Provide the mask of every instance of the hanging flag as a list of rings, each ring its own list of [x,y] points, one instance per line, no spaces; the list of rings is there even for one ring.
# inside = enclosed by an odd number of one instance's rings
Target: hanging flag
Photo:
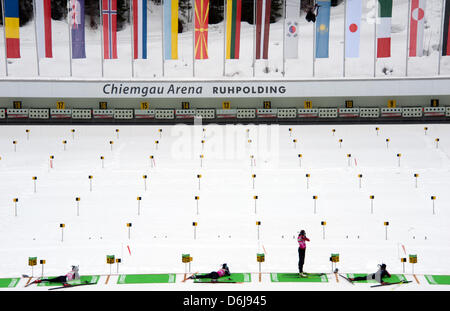
[[[102,0],[102,10],[103,32],[103,49],[104,59],[117,59],[117,0]]]
[[[85,43],[85,16],[84,12],[85,4],[84,0],[70,0],[69,11],[69,21],[71,30],[72,52],[72,59],[79,59],[86,58]]]
[[[378,0],[379,6],[378,13],[378,17],[376,34],[377,42],[377,58],[383,58],[391,56],[391,30],[392,8],[392,0]]]
[[[346,18],[345,25],[346,29],[345,46],[345,57],[351,58],[355,58],[359,57],[360,33],[360,29],[362,10],[362,0],[346,0]]]
[[[38,52],[38,58],[52,58],[52,38],[51,15],[51,0],[35,0],[36,9],[35,10],[36,14],[35,18],[36,22],[36,28]]]
[[[269,36],[270,30],[270,23],[271,1],[269,0],[257,0],[256,7],[256,35],[255,58],[258,59],[268,59]]]
[[[20,58],[20,54],[19,17],[19,0],[9,0],[3,2],[4,4],[5,14],[4,12],[5,19],[4,23],[5,27],[6,47],[7,58]]]
[[[411,0],[410,27],[410,33],[409,56],[414,57],[418,56],[419,57],[423,56],[423,48],[424,26],[424,20],[425,14],[426,0]]]
[[[174,59],[178,59],[178,9],[179,5],[178,0],[164,0],[163,8],[164,30],[164,58],[169,60]]]
[[[445,0],[444,19],[443,32],[442,37],[443,35],[443,41],[442,39],[443,45],[442,52],[442,56],[449,56],[450,54],[450,33],[449,29],[450,23],[450,0]]]
[[[147,0],[133,0],[132,7],[133,5],[133,29],[134,59],[147,59]]]
[[[319,6],[318,13],[316,20],[316,49],[315,54],[316,52],[316,58],[329,58],[329,34],[330,18],[330,14],[331,0],[320,0],[316,2]]]
[[[285,10],[286,13],[285,18],[285,36],[284,40],[285,46],[285,57],[289,59],[293,59],[298,58],[299,29],[299,19],[300,5],[300,1],[296,0],[285,0],[286,9]]]
[[[208,31],[209,9],[209,0],[195,0],[195,59],[208,59]]]
[[[239,59],[240,43],[241,14],[242,0],[227,0],[227,8],[226,15],[227,19],[226,24],[226,59]]]

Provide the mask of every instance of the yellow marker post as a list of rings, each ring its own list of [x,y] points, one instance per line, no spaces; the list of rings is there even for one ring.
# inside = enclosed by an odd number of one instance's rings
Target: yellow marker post
[[[41,268],[42,266],[41,277],[45,276],[44,275],[44,265],[46,264],[46,260],[40,260]]]
[[[200,190],[200,185],[201,187],[200,183],[200,179],[201,181],[202,175],[200,174],[197,175],[198,183],[198,190]]]
[[[424,131],[425,135],[427,135],[428,127],[424,127]]]
[[[142,177],[144,181],[144,190],[147,191],[147,175],[143,175],[143,177]]]
[[[348,165],[350,168],[351,164],[351,154],[347,154],[348,161]]]
[[[405,258],[400,258],[401,263],[402,261],[403,269],[403,273],[405,273],[405,262],[408,260]]]
[[[342,146],[343,139],[339,139],[339,148],[343,147]]]
[[[140,216],[140,203],[142,199],[142,197],[137,197],[138,209],[138,216]]]
[[[90,184],[90,192],[92,192],[92,181],[93,177],[94,176],[90,175],[88,177]]]
[[[259,242],[260,239],[260,229],[259,229],[261,225],[261,221],[256,221],[257,231],[257,238]]]
[[[386,140],[386,144],[387,150],[389,148],[389,144],[390,140],[388,137]]]
[[[107,255],[106,258],[106,262],[109,266],[110,264],[110,276],[112,272],[111,269],[112,271],[112,266],[115,262],[115,255]]]
[[[113,147],[114,141],[109,141],[111,151],[113,151]]]
[[[439,139],[440,138],[436,138],[435,140],[436,144],[436,149],[438,149]]]
[[[291,138],[292,134],[292,128],[289,128],[289,135]]]
[[[104,168],[104,156],[100,156],[100,157],[102,164],[102,168]]]
[[[160,135],[159,136],[161,139],[162,137],[162,131],[164,130],[160,129],[158,131]]]
[[[415,188],[419,187],[418,186],[418,180],[419,174],[415,173],[414,175],[415,179]]]
[[[375,129],[378,137],[379,132],[379,128],[377,127]]]
[[[13,142],[14,148],[14,152],[16,152],[17,141],[14,140]]]
[[[257,261],[259,265],[259,282],[261,282],[261,265],[264,261],[265,263],[265,254],[263,253],[258,253],[257,256]]]
[[[200,197],[199,196],[195,196],[194,198],[196,202],[196,207],[197,215],[199,215],[199,201]]]
[[[66,148],[67,140],[64,140],[62,141],[63,145],[63,150],[66,151]]]
[[[432,204],[433,215],[435,215],[435,204],[436,196],[431,196]]]
[[[120,130],[118,129],[115,130],[117,139],[119,139],[119,134]]]
[[[155,162],[154,156],[152,155],[149,156],[150,161],[150,165],[152,169],[154,167],[156,163]]]
[[[336,266],[339,261],[339,254],[331,254],[330,258],[329,259],[331,263],[332,269],[332,271],[336,273],[337,271],[337,270]]]
[[[316,214],[316,202],[318,198],[318,196],[314,195],[312,196],[314,197],[312,197],[314,201],[314,214]]]
[[[373,207],[374,195],[370,195],[370,197],[369,197],[371,201],[371,214],[373,214]]]
[[[33,278],[34,272],[34,266],[38,265],[37,264],[37,257],[29,257],[28,260],[28,265],[31,266],[32,270],[31,278],[32,276]]]
[[[299,162],[299,166],[301,169],[302,163],[302,154],[298,154]]]
[[[418,261],[417,260],[417,256],[416,254],[412,255],[410,253],[409,257],[409,261],[412,265],[412,273],[414,276],[414,263],[415,265]]]
[[[79,198],[81,197],[76,197],[75,199],[77,207],[77,216],[79,216],[79,203],[81,199]]]
[[[255,215],[257,212],[257,203],[258,197],[256,194],[255,196],[253,196],[254,201],[254,205]]]
[[[193,222],[192,224],[194,231],[194,240],[196,240],[196,232],[198,224],[197,222]]]
[[[297,139],[293,139],[294,147],[295,150],[296,148]]]
[[[326,221],[321,221],[321,223],[323,231],[323,240],[325,240],[325,231]]]
[[[385,239],[388,240],[388,230],[389,222],[384,222],[385,230]]]
[[[399,153],[397,154],[398,162],[398,167],[400,167],[401,163],[400,159],[401,161],[401,155],[402,157],[401,153]]]
[[[13,198],[13,200],[15,208],[15,216],[17,216],[17,203],[19,199],[17,198]]]
[[[64,240],[64,232],[65,224],[63,223],[60,224],[61,232],[61,242],[65,241]]]
[[[255,159],[254,160],[254,155],[250,155],[250,162],[251,166],[250,164],[251,167],[256,166]]]
[[[200,157],[200,166],[202,169],[202,166],[204,155],[202,154],[198,157]]]
[[[52,154],[49,158],[49,169],[53,168],[53,163],[54,157]]]
[[[155,142],[155,149],[158,150],[159,141],[157,139]]]
[[[202,148],[202,152],[204,149],[205,140],[201,140]]]
[[[131,237],[131,231],[132,223],[127,223],[126,225],[128,229],[128,238],[130,241]]]
[[[71,129],[72,137],[73,141],[74,139],[75,129]]]
[[[37,191],[37,186],[36,188],[37,184],[36,186],[37,181],[37,177],[35,176],[32,177],[32,178],[34,185],[34,193],[38,192]]]
[[[28,129],[25,130],[27,136],[27,140],[29,140],[29,136],[30,130]]]
[[[306,176],[307,184],[306,182],[307,188],[308,189],[309,189],[309,185],[310,175],[308,172],[305,176]]]
[[[362,184],[362,179],[363,175],[362,174],[358,174],[359,182],[359,188],[361,188]]]
[[[336,131],[335,129],[332,129],[332,133],[333,137]]]
[[[121,263],[121,259],[119,258],[116,259],[117,269],[117,274],[119,274],[119,264]]]
[[[255,189],[255,182],[256,174],[253,174],[251,175],[252,179],[252,188]]]
[[[247,140],[249,137],[249,133],[250,129],[246,129],[246,136]]]

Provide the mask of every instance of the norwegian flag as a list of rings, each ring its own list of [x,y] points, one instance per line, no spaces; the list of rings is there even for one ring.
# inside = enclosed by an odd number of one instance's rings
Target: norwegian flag
[[[118,59],[117,52],[117,0],[102,0],[102,9],[103,31],[103,43],[104,59]]]

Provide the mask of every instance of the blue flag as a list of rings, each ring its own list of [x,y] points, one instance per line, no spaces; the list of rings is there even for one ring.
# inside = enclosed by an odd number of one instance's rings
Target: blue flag
[[[331,0],[320,0],[316,2],[319,7],[318,10],[318,14],[316,20],[316,50],[315,52],[316,58],[329,58],[329,34],[330,18],[330,14]]]
[[[69,10],[69,18],[71,30],[72,46],[72,58],[77,59],[86,58],[85,45],[85,25],[84,4],[84,0],[71,0]]]

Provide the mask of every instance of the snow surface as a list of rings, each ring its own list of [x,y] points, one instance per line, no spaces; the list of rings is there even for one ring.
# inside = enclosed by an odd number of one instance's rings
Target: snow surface
[[[224,30],[223,23],[209,26],[209,59],[192,62],[193,49],[192,25],[188,25],[188,31],[179,35],[179,59],[165,62],[164,77],[162,74],[161,7],[149,2],[148,43],[148,59],[134,61],[135,79],[223,79],[253,79],[253,63],[254,27],[246,22],[242,22],[241,37],[241,51],[239,60],[227,60],[224,73]],[[270,37],[269,60],[257,60],[255,68],[255,78],[260,79],[311,79],[313,75],[313,24],[306,21],[303,12],[300,20],[299,59],[287,60],[284,68],[283,63],[283,19],[270,25]],[[409,58],[408,76],[437,76],[438,67],[442,6],[442,0],[429,0],[426,7],[424,41],[425,57]],[[392,58],[378,59],[376,65],[377,77],[404,77],[406,68],[408,0],[396,0],[393,8],[392,25]],[[364,1],[361,28],[360,58],[346,58],[346,78],[372,78],[374,65],[374,17],[376,0]],[[316,60],[314,78],[341,78],[343,74],[344,5],[331,8],[330,41],[330,58]],[[52,21],[54,58],[40,60],[40,76],[58,79],[70,78],[69,41],[67,21]],[[0,56],[0,76],[4,78],[28,78],[37,76],[36,53],[34,23],[30,22],[20,29],[21,51],[22,59],[9,59],[9,77],[5,76],[5,58]],[[101,78],[101,34],[99,28],[94,30],[89,27],[89,19],[86,19],[86,29],[87,59],[73,60],[73,79],[94,78]],[[132,79],[131,39],[131,28],[127,26],[123,30],[118,32],[118,60],[104,60],[104,79]],[[450,75],[450,57],[441,57],[441,75]],[[4,55],[4,38],[3,31],[0,40],[0,55]],[[287,75],[283,78],[283,67]],[[265,73],[266,66],[270,70]]]
[[[344,273],[367,273],[376,271],[378,263],[385,262],[390,273],[404,273],[400,258],[416,253],[419,261],[413,268],[421,284],[414,281],[412,264],[406,263],[406,277],[415,282],[400,287],[389,286],[381,290],[448,290],[448,286],[428,285],[422,274],[449,274],[450,204],[450,124],[382,125],[377,133],[374,125],[307,125],[289,126],[272,125],[140,126],[1,126],[0,132],[0,278],[16,277],[33,272],[28,265],[28,256],[47,260],[44,272],[45,276],[65,274],[73,264],[79,265],[81,275],[103,275],[97,286],[88,286],[92,290],[368,290],[368,284],[352,285],[329,274],[329,283],[272,283],[269,272],[296,272],[298,260],[296,234],[304,228],[309,238],[305,267],[306,272],[331,272],[330,253],[340,253],[340,261],[336,266]],[[208,272],[218,269],[222,263],[227,262],[232,272],[252,272],[252,282],[241,284],[198,284],[181,282],[186,269],[180,258],[186,252],[193,257],[191,271]],[[122,258],[118,273],[134,274],[178,273],[176,284],[117,285],[117,266],[106,265],[106,254]],[[262,282],[258,282],[256,254],[265,252],[267,261],[262,264]],[[48,288],[34,286],[22,288],[27,280],[23,278],[15,290],[44,290]],[[370,211],[370,195],[375,195],[373,215]],[[34,276],[41,276],[41,264],[34,268]],[[150,167],[149,155],[154,155],[156,167]],[[37,176],[37,193],[34,192],[32,176]],[[256,221],[261,221],[260,237],[258,241]],[[250,166],[250,155],[255,155],[256,167]],[[433,216],[431,195],[437,196]],[[200,196],[198,216],[194,196]],[[78,217],[75,197],[81,197]],[[390,222],[386,241],[384,221]],[[19,199],[15,217],[13,197]],[[305,173],[312,175],[307,190]],[[255,214],[253,195],[259,195]],[[327,221],[324,240],[321,221]],[[312,195],[318,196],[315,214]],[[140,215],[137,202],[138,195],[142,197]],[[49,167],[49,156],[54,155],[53,168]],[[195,240],[192,222],[198,222]],[[358,173],[363,175],[361,189],[358,184]],[[88,175],[94,176],[91,193]],[[132,223],[130,240],[126,225]],[[414,173],[420,174],[416,189]],[[66,225],[62,241],[61,222]],[[114,274],[105,286],[106,275]],[[197,173],[202,175],[199,191]],[[143,175],[148,175],[146,192]],[[251,175],[256,174],[254,190]],[[403,156],[398,167],[398,152]],[[204,156],[201,169],[199,154]],[[86,290],[85,286],[69,290]],[[302,156],[301,168],[298,157],[300,152]],[[105,157],[103,169],[100,155]],[[340,149],[338,139],[344,139]],[[436,138],[441,139],[436,149]],[[62,140],[67,140],[65,151]],[[391,139],[387,149],[386,138]],[[202,150],[201,139],[206,141]],[[350,167],[347,154],[351,154]]]

